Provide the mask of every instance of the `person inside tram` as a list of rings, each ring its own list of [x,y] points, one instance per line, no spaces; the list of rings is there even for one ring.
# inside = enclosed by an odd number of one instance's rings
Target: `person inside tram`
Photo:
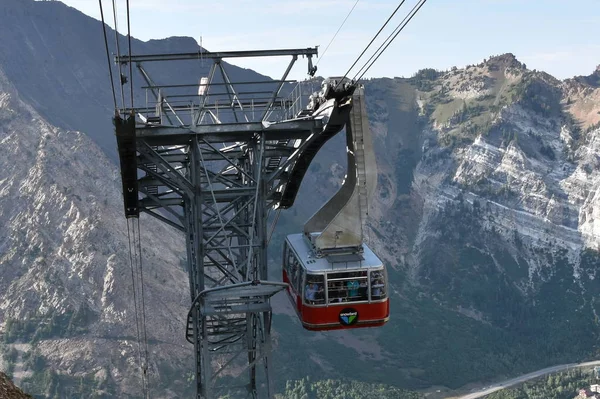
[[[310,283],[305,288],[305,296],[306,300],[310,303],[314,303],[315,299],[316,292],[317,292],[314,286],[314,284]]]
[[[360,285],[358,281],[356,280],[351,280],[347,282],[348,294],[349,300],[357,300],[359,295],[359,289]]]
[[[379,279],[376,279],[372,285],[372,298],[375,299],[380,299],[384,294],[384,287],[383,280]]]

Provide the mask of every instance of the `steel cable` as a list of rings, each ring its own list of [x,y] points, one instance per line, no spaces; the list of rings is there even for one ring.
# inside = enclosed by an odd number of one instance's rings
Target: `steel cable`
[[[147,388],[147,392],[149,392],[149,378],[147,373],[149,361],[148,350],[147,326],[146,321],[145,298],[143,268],[142,258],[141,235],[139,223],[139,218],[137,218],[138,244],[138,253],[140,276],[141,295],[142,315],[142,329],[144,344],[145,359],[145,363],[143,367],[143,372],[146,379]]]
[[[127,22],[128,36],[129,58],[129,81],[130,85],[131,107],[133,113],[134,105],[134,89],[133,84],[132,61],[131,63],[132,56],[131,35],[130,12],[130,7],[129,0],[126,0],[127,14]]]
[[[401,32],[412,19],[420,9],[426,2],[428,0],[420,0],[392,33],[371,57],[363,66],[355,76],[352,80],[356,81],[360,80],[373,65],[383,53]],[[378,55],[377,53],[385,43],[385,46]],[[364,71],[358,77],[358,75],[364,68]],[[374,60],[375,53],[377,55]],[[373,60],[369,65],[372,58]]]
[[[102,3],[102,0],[99,0],[99,5],[101,18],[103,29],[103,33],[104,39],[108,66],[110,77],[111,86],[114,106],[115,110],[117,110],[117,104],[116,93],[114,85],[114,78],[112,70],[112,66],[110,60],[110,55],[106,27]]]
[[[115,29],[115,40],[117,52],[117,56],[120,60],[121,55],[118,34],[119,36],[118,29],[118,23],[117,12],[116,1],[112,0],[113,8],[113,14]],[[122,71],[122,64],[119,64],[120,82],[121,91],[122,107],[125,108],[125,100],[123,76]]]
[[[352,65],[344,75],[340,82],[344,80],[343,79],[347,77],[347,76],[355,65],[357,64],[368,49],[391,20],[395,15],[403,4],[404,4],[406,0],[402,0],[401,2],[383,25],[365,48],[357,58]]]
[[[358,3],[361,0],[356,0],[356,1],[351,9],[334,35],[325,49],[323,53],[315,65],[316,67],[323,58],[327,52],[327,51],[333,42],[344,25],[356,7]]]
[[[137,267],[137,251],[135,243],[135,224],[131,223],[131,229],[130,226],[130,217],[127,220],[127,228],[129,251],[131,275],[132,279],[132,286],[134,305],[135,319],[138,349],[138,361],[143,372],[143,367],[141,353],[141,339],[139,317],[137,296],[135,270]],[[147,397],[146,390],[146,383],[145,372],[142,375],[142,381],[144,396],[145,399]],[[131,234],[130,230],[133,230],[133,238],[134,242],[132,246]],[[134,257],[135,259],[135,267],[134,264]]]

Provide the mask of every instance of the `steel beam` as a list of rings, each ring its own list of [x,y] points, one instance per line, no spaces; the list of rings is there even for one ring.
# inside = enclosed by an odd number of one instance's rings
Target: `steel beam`
[[[222,82],[214,82],[207,85],[208,86],[225,86],[231,84],[235,86],[242,85],[259,85],[266,84],[289,83],[297,83],[297,80],[287,80],[283,81],[277,80],[266,80],[264,81],[246,81],[226,83]],[[198,89],[199,83],[195,83],[191,84],[186,84],[164,85],[155,85],[143,86],[140,88],[145,89],[170,88],[189,88],[194,87]]]
[[[238,104],[237,102],[232,105],[225,105],[227,104],[217,102],[204,105],[201,109],[204,110],[219,110],[230,111],[240,110],[253,107],[259,109],[267,108],[272,104],[265,99],[256,99],[254,100],[246,100]],[[168,110],[174,115],[181,113],[190,112],[193,108],[189,103],[189,101],[183,101],[184,105],[169,105]],[[145,114],[150,113],[155,111],[155,107],[136,107],[134,108],[125,108],[124,111],[128,113],[131,112]],[[291,102],[284,100],[276,100],[271,107],[280,108],[291,104]],[[197,122],[198,125],[201,122]]]
[[[126,64],[131,61],[132,62],[166,61],[185,60],[213,59],[240,58],[266,57],[283,56],[318,56],[318,47],[313,48],[295,49],[265,50],[255,50],[237,51],[215,52],[201,51],[188,53],[166,54],[136,55],[128,56],[130,55],[116,56],[114,61],[119,64]]]
[[[267,134],[266,139],[269,140],[277,139],[280,135],[287,137],[305,138],[314,132],[321,130],[323,123],[321,119],[306,119],[302,120],[297,120],[285,121],[273,124],[256,122],[242,123],[230,123],[201,125],[194,127],[162,127],[146,126],[137,128],[137,137],[143,138],[169,136],[190,135],[199,135],[210,141],[210,137],[214,137],[216,142],[227,142],[246,141],[237,139],[247,133],[252,134],[262,132]],[[225,136],[219,139],[219,135]]]

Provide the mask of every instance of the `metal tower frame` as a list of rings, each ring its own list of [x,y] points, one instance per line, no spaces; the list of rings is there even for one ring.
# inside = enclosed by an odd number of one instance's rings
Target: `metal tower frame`
[[[252,398],[273,398],[274,392],[271,377],[271,296],[286,288],[286,283],[268,281],[267,258],[267,220],[269,210],[281,206],[282,193],[290,178],[290,172],[301,159],[303,153],[326,128],[328,116],[302,114],[302,97],[298,90],[290,90],[288,76],[298,57],[308,57],[309,71],[313,73],[312,56],[318,55],[316,47],[303,49],[167,54],[116,57],[119,65],[134,63],[146,84],[143,88],[156,100],[144,107],[122,109],[114,118],[121,165],[126,217],[138,217],[142,211],[185,233],[191,305],[187,320],[186,339],[194,345],[196,366],[197,398],[213,399],[220,393],[241,393]],[[268,57],[287,56],[292,59],[279,81],[231,82],[223,58]],[[209,75],[194,84],[156,84],[145,65],[151,62],[198,60],[212,60]],[[248,373],[248,383],[240,387],[219,386],[220,377],[238,374],[242,368]],[[242,92],[239,87],[252,86],[252,91]],[[292,185],[297,189],[300,183],[296,181]],[[283,91],[292,95],[284,97]],[[197,91],[190,95],[190,88]]]

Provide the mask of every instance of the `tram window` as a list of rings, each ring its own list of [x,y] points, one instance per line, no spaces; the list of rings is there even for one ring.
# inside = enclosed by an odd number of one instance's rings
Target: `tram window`
[[[291,273],[292,267],[292,266],[295,262],[296,259],[295,258],[293,251],[290,249],[289,248],[287,255],[287,259],[286,264],[289,272],[290,271]]]
[[[374,300],[384,299],[387,295],[386,291],[385,280],[383,271],[372,271],[370,276],[371,288],[371,298]]]
[[[352,272],[332,273],[328,274],[328,293],[329,303],[344,302],[351,302],[364,301],[368,300],[368,292],[367,271],[358,271],[356,272]]]
[[[316,275],[308,274],[306,277],[305,295],[305,299],[306,303],[313,304],[325,304],[324,281],[324,275]]]
[[[291,282],[296,292],[300,293],[302,288],[301,275],[301,268],[300,264],[298,260],[290,250],[291,254],[290,266],[291,278]]]
[[[283,262],[283,266],[286,271],[289,271],[289,254],[290,250],[288,246],[287,242],[284,243],[283,257],[282,262]]]

